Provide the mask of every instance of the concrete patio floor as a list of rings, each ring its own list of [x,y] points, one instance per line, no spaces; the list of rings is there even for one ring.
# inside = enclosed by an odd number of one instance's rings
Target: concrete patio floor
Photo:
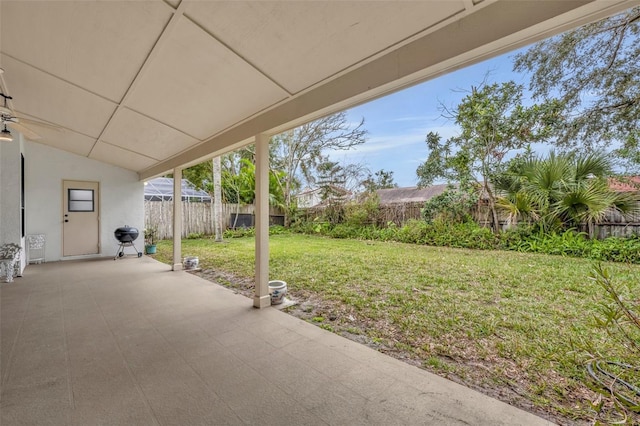
[[[127,257],[116,261],[107,259],[29,265],[23,277],[0,285],[1,311],[1,425],[213,425],[236,424],[285,425],[430,425],[546,425],[550,422],[370,349],[271,308],[256,310],[250,299],[185,272],[171,272],[167,266],[148,258]]]

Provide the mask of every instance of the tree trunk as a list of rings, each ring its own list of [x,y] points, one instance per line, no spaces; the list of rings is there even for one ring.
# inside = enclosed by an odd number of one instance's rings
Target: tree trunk
[[[500,231],[500,227],[498,214],[496,209],[495,202],[490,196],[489,198],[489,203],[492,215],[492,219],[493,225],[492,223],[493,232],[497,235]]]
[[[285,186],[285,193],[284,220],[284,226],[288,228],[290,226],[291,222],[290,213],[291,209],[291,205],[290,182],[288,178],[287,179]]]
[[[498,234],[500,231],[499,226],[499,219],[498,214],[496,208],[495,198],[490,188],[487,179],[484,182],[484,189],[487,195],[489,207],[492,217],[492,229],[495,234]]]
[[[213,219],[215,241],[220,243],[223,239],[222,234],[222,210],[221,187],[221,159],[219,155],[212,160],[214,192]]]

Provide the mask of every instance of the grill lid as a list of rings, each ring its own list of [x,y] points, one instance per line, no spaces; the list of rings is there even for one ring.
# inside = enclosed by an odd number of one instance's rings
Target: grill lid
[[[132,242],[138,238],[139,232],[137,228],[131,227],[126,225],[118,228],[114,231],[115,238],[120,242],[124,243],[128,242]]]

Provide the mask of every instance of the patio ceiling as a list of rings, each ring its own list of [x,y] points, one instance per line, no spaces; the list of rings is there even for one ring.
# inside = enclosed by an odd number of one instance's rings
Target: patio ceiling
[[[14,97],[10,105],[24,124],[39,136],[37,142],[138,172],[142,180],[243,145],[259,133],[275,133],[331,112],[338,111],[619,11],[638,3],[634,0],[574,0],[522,1],[498,0],[374,1],[167,1],[89,2],[81,1],[0,1],[2,90]]]

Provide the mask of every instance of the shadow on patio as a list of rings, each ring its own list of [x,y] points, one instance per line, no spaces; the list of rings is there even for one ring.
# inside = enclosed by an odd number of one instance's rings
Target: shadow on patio
[[[399,361],[273,309],[255,310],[250,299],[184,272],[169,272],[167,266],[147,258],[123,258],[115,262],[111,259],[52,263],[28,266],[23,277],[1,286],[1,424],[124,424],[216,425],[230,424],[300,425],[305,424],[368,424],[534,425],[550,423],[513,407]]]

